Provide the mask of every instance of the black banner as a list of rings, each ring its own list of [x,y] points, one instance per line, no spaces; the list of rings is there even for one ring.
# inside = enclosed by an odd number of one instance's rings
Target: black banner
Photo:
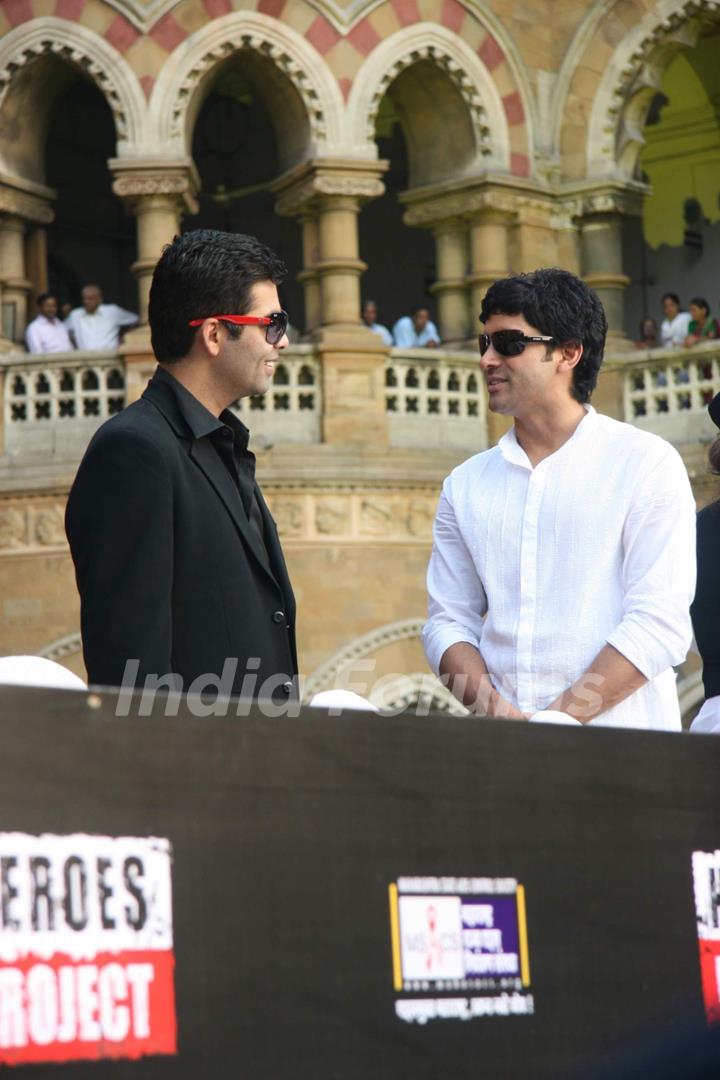
[[[546,726],[450,717],[396,717],[303,710],[297,717],[195,716],[182,704],[176,716],[165,716],[161,698],[151,716],[116,717],[114,695],[6,688],[1,691],[2,751],[0,758],[0,1060],[37,1062],[18,1066],[17,1076],[195,1080],[369,1080],[587,1077],[606,1066],[612,1076],[625,1075],[618,1061],[689,1060],[684,1046],[703,1047],[714,1002],[720,899],[720,738]],[[172,895],[172,928],[167,917],[168,865]],[[629,1075],[666,1076],[659,1065]]]

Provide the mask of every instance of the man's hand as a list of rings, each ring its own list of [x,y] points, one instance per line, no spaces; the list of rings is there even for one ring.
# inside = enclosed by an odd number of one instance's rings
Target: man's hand
[[[630,661],[611,645],[607,644],[601,649],[587,671],[546,708],[563,712],[585,724],[618,704],[644,685],[648,680]]]
[[[452,693],[474,714],[492,718],[525,720],[529,718],[508,701],[494,688],[486,666],[478,650],[468,642],[458,642],[447,649],[440,660],[440,672]]]

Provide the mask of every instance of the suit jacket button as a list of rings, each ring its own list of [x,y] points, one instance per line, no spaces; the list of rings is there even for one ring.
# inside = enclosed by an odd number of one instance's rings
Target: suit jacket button
[[[293,688],[293,681],[287,681],[282,684],[282,689],[285,694],[289,696],[292,692]]]
[[[272,619],[275,623],[279,624],[285,621],[285,613],[281,611],[277,611],[273,613]]]

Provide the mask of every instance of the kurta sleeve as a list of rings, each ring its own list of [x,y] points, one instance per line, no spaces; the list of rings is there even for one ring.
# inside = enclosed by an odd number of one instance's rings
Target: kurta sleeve
[[[483,619],[487,611],[487,599],[469,550],[461,534],[452,503],[451,477],[445,481],[439,503],[433,529],[433,547],[427,573],[428,607],[428,619],[422,633],[423,648],[431,668],[438,675],[441,657],[450,646],[459,642],[467,642],[479,649]]]

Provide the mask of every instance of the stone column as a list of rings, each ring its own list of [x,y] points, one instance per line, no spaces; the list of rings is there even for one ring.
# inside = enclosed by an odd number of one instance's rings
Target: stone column
[[[483,209],[473,216],[470,228],[471,262],[471,271],[467,279],[471,292],[472,327],[475,333],[478,329],[478,318],[483,298],[489,287],[497,279],[506,276],[509,271],[509,231],[513,220],[506,212],[489,209]]]
[[[598,294],[604,306],[608,322],[608,334],[616,338],[624,336],[624,290],[630,282],[630,278],[622,272],[622,218],[618,215],[602,214],[583,218],[581,226],[581,262],[583,278]]]
[[[169,243],[180,230],[181,217],[185,212],[196,213],[198,208],[194,195],[198,186],[196,170],[190,158],[177,161],[111,159],[109,166],[114,175],[113,190],[136,218],[137,238],[137,258],[131,268],[138,284],[138,305],[139,325],[126,335],[120,349],[125,358],[126,384],[126,399],[128,403],[138,398],[155,366],[147,321],[149,293],[154,268],[165,244]]]
[[[579,193],[577,203],[577,219],[579,223],[581,269],[584,280],[596,290],[604,306],[608,322],[608,351],[626,349],[631,346],[625,334],[624,309],[624,291],[631,279],[623,272],[622,235],[624,217],[642,213],[642,201],[648,189],[645,184],[635,183],[621,185],[609,183],[601,187],[587,188]]]
[[[319,260],[319,234],[317,214],[309,212],[302,216],[303,256],[303,269],[297,276],[298,281],[303,285],[305,305],[305,330],[311,332],[317,330],[321,322],[321,296],[320,283],[317,267]]]
[[[439,328],[443,344],[450,346],[463,344],[470,336],[470,321],[467,284],[466,280],[469,260],[468,230],[465,221],[455,217],[438,223],[433,230],[436,248],[436,281],[430,291],[437,296]]]
[[[8,351],[23,344],[26,324],[35,313],[28,310],[28,299],[34,282],[29,279],[26,261],[25,235],[28,225],[47,225],[53,220],[54,215],[49,202],[56,194],[48,187],[18,178],[4,175],[0,179],[0,310],[2,317],[0,324],[0,351]],[[8,337],[3,328],[7,327]]]
[[[14,344],[22,344],[28,320],[28,295],[32,284],[27,278],[25,268],[25,223],[20,217],[7,215],[0,218],[0,272],[2,279],[3,330]]]
[[[277,196],[276,211],[282,215],[303,217],[305,265],[301,277],[306,290],[307,321],[320,357],[323,373],[323,440],[330,443],[388,443],[388,429],[385,405],[384,371],[387,348],[380,339],[361,324],[360,278],[366,266],[359,258],[358,215],[363,202],[381,195],[385,189],[380,178],[388,163],[337,159],[319,159],[307,162],[278,179],[271,188]]]
[[[137,259],[131,268],[138,282],[138,309],[141,325],[146,324],[149,292],[154,267],[165,245],[180,231],[180,220],[184,212],[196,213],[198,208],[194,196],[197,189],[197,178],[193,164],[189,159],[170,163],[154,160],[135,160],[113,159],[108,163],[114,175],[113,190],[135,216],[137,224]]]

